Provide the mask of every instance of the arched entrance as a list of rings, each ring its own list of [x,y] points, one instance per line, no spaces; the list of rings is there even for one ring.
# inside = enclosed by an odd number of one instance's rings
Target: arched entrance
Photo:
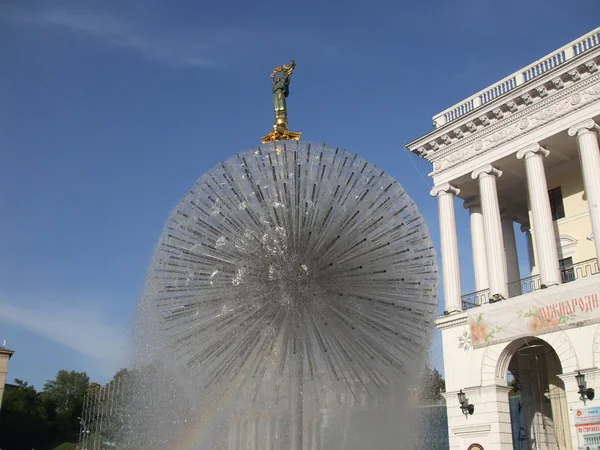
[[[545,341],[538,338],[526,338],[514,343],[516,348],[508,366],[508,380],[513,389],[509,395],[511,423],[513,438],[513,446],[515,450],[572,450],[569,423],[569,414],[563,381],[557,376],[562,373],[561,363],[554,348]]]

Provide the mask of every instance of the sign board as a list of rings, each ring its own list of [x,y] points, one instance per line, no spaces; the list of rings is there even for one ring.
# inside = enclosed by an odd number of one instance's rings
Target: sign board
[[[579,327],[600,322],[600,276],[585,282],[578,282],[574,289],[568,290],[558,288],[538,291],[522,296],[517,303],[506,300],[481,308],[473,308],[468,311],[470,338],[473,348],[477,348],[508,341],[527,336],[544,334],[573,327]]]
[[[574,412],[574,421],[577,432],[578,444],[580,449],[584,449],[597,442],[600,442],[600,406],[598,407],[592,407],[576,409]]]

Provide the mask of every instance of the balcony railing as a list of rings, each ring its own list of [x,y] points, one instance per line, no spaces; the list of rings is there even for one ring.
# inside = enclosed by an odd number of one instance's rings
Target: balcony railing
[[[591,259],[560,268],[562,283],[567,283],[591,277],[600,273],[598,262],[596,258]],[[539,274],[516,281],[507,284],[509,298],[511,298],[526,294],[542,289],[541,280]],[[490,302],[490,293],[489,288],[464,295],[461,297],[463,310],[467,310]]]
[[[507,288],[509,298],[510,298],[530,293],[541,289],[541,279],[539,274],[538,274],[523,279],[508,283]]]
[[[490,289],[486,289],[478,291],[472,293],[466,294],[461,297],[462,302],[463,310],[474,308],[486,303],[489,303],[490,293]]]

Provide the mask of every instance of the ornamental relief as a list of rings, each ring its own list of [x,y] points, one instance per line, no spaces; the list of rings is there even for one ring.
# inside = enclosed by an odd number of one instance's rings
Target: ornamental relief
[[[600,95],[600,83],[592,86],[580,92],[573,93],[572,95],[549,106],[514,123],[508,125],[497,131],[470,145],[466,146],[446,155],[433,163],[434,173],[437,173],[455,166],[462,162],[467,160],[479,153],[487,151],[515,138],[531,130],[548,123],[588,104],[597,100]]]

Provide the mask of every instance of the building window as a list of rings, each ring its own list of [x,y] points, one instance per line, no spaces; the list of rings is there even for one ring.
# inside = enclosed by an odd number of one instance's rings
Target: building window
[[[570,282],[575,280],[575,275],[573,265],[573,257],[570,257],[559,260],[559,267],[561,275],[562,281],[564,283]]]
[[[553,220],[555,221],[565,217],[564,207],[561,187],[559,187],[552,189],[548,191],[549,198],[551,210]]]

